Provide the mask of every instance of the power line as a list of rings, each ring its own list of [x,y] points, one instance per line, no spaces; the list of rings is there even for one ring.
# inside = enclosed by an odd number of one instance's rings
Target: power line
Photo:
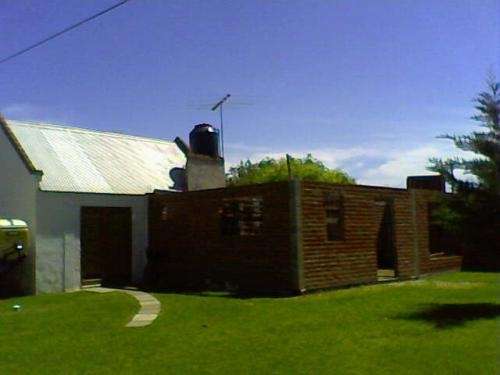
[[[4,63],[16,57],[28,52],[37,47],[41,46],[49,41],[58,37],[65,33],[70,31],[111,11],[121,6],[130,1],[131,0],[122,0],[116,4],[99,12],[80,21],[72,25],[33,44],[15,53],[0,60],[0,64]]]

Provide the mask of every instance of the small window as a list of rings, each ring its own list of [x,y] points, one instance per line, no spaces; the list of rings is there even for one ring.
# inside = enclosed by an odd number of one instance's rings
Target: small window
[[[343,240],[344,238],[344,215],[343,202],[342,197],[338,196],[334,196],[329,194],[325,198],[326,225],[327,237],[328,241]]]
[[[166,221],[168,218],[168,209],[166,205],[162,207],[161,214],[161,221]]]
[[[243,236],[255,236],[261,234],[262,230],[263,214],[263,200],[259,197],[244,197],[240,198],[224,199],[220,212],[221,218],[221,231],[223,236],[232,236],[236,235]]]

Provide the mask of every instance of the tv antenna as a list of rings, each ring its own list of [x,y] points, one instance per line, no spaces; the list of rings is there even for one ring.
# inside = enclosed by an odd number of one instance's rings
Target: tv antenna
[[[231,95],[227,94],[210,109],[213,111],[217,111],[215,110],[219,109],[220,117],[220,123],[221,143],[221,152],[223,159],[224,157],[224,143],[223,122],[223,104],[229,99]]]

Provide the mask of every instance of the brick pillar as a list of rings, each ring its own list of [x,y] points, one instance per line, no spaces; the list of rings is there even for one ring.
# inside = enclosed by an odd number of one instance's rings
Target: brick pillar
[[[291,279],[295,290],[298,294],[305,292],[304,281],[303,261],[302,240],[302,222],[301,187],[300,180],[295,179],[289,182],[290,206],[290,226],[291,270]]]
[[[412,224],[413,240],[413,256],[414,268],[413,275],[416,279],[420,277],[420,257],[419,240],[418,231],[417,210],[416,193],[414,189],[410,189],[410,200]]]

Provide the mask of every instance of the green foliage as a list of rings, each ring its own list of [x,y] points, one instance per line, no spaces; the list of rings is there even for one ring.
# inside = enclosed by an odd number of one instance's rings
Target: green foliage
[[[227,177],[229,185],[245,185],[288,180],[288,170],[286,158],[276,159],[270,158],[266,158],[256,163],[252,163],[249,159],[245,162],[241,161],[239,165],[231,168]],[[309,153],[305,158],[295,158],[291,159],[291,172],[293,177],[303,180],[345,184],[354,184],[356,181],[345,172],[339,169],[331,169],[327,167],[320,161],[316,159]]]
[[[457,235],[462,225],[464,217],[461,211],[457,209],[456,205],[457,201],[450,201],[442,200],[437,202],[438,203],[437,208],[432,213],[432,223],[439,225],[447,232]]]
[[[487,242],[495,238],[495,231],[500,230],[500,127],[499,121],[500,107],[500,83],[496,82],[494,78],[489,78],[487,86],[487,90],[478,94],[474,100],[477,113],[471,118],[477,122],[483,131],[475,131],[468,135],[445,135],[441,137],[453,141],[457,148],[475,153],[477,155],[474,159],[455,158],[444,160],[434,158],[430,160],[431,165],[429,169],[443,175],[446,181],[451,187],[455,198],[444,201],[436,214],[436,219],[449,229],[462,236],[465,241],[471,244],[476,244],[482,242],[484,246],[488,246]],[[457,172],[461,171],[468,178],[460,178]]]
[[[455,192],[459,193],[480,190],[500,194],[500,127],[499,123],[500,107],[500,83],[496,82],[491,78],[488,83],[488,91],[481,92],[474,100],[477,113],[472,117],[485,131],[475,131],[468,135],[445,135],[440,137],[452,140],[457,148],[475,153],[479,156],[473,159],[456,158],[444,160],[433,158],[431,162],[430,170],[438,172],[442,174]],[[475,177],[475,181],[461,179],[455,174],[459,169],[467,175]]]

